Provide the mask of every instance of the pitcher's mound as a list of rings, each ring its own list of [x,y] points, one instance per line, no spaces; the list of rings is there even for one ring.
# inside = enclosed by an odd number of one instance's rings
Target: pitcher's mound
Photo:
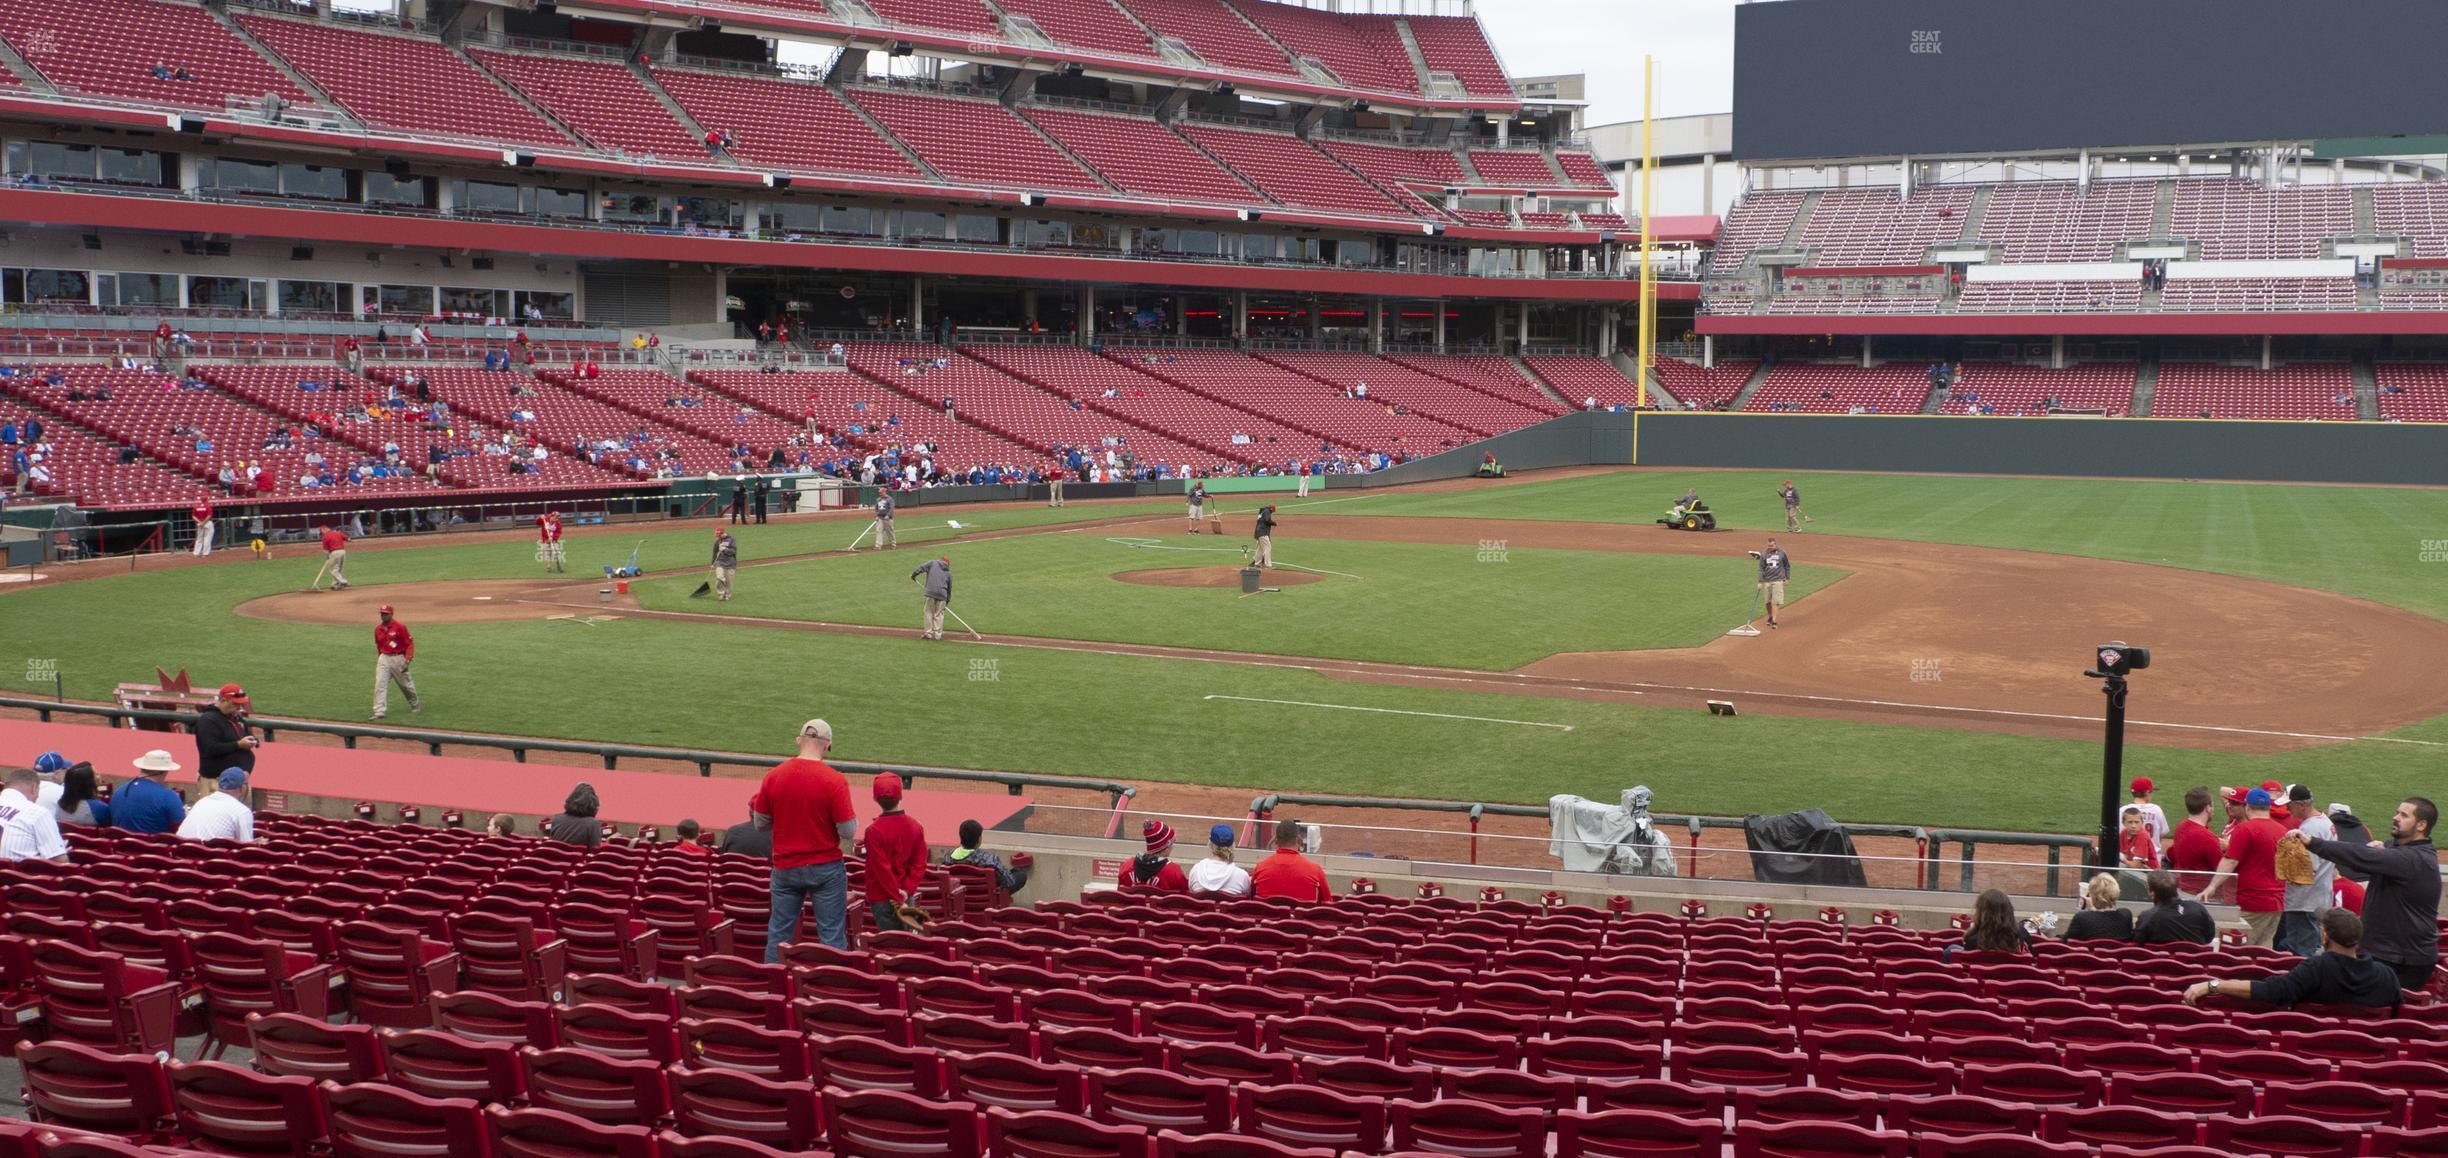
[[[394,585],[354,586],[346,590],[282,593],[250,600],[234,609],[242,616],[307,624],[359,626],[377,623],[377,607],[392,603],[399,619],[411,625],[538,620],[569,612],[570,608],[532,600],[555,599],[575,601],[592,600],[594,585],[542,583],[533,580],[466,580]]]
[[[1138,570],[1114,573],[1111,578],[1124,582],[1163,587],[1190,588],[1238,588],[1240,584],[1240,569],[1235,567],[1199,567]],[[1323,576],[1307,572],[1269,568],[1264,572],[1262,585],[1281,587],[1303,585],[1320,581]]]

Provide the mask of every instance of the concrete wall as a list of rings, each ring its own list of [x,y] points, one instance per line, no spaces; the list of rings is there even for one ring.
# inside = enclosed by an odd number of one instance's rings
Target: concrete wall
[[[2172,419],[1983,418],[1660,412],[1640,415],[1637,461],[1644,466],[1798,469],[2389,484],[2448,485],[2448,426],[2435,424],[2208,421]]]

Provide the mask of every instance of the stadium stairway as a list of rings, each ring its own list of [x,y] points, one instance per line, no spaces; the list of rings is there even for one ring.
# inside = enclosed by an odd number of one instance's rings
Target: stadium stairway
[[[1392,25],[1405,57],[1412,68],[1422,94],[1430,91],[1430,78],[1433,71],[1419,45],[1416,35],[1406,21],[1394,20]]]
[[[2373,358],[2369,352],[2356,353],[2351,360],[2353,388],[2358,421],[2378,421],[2381,417],[2378,406],[2378,390]]]
[[[562,132],[573,140],[592,143],[589,137],[510,81],[486,66],[466,49],[464,44],[446,42],[445,46],[449,52],[467,65],[471,70],[503,91],[513,101],[547,124]]]
[[[2150,416],[2158,378],[2159,362],[2157,356],[2145,354],[2137,367],[2132,406],[2126,413],[2136,416]]]
[[[1570,400],[1566,398],[1551,384],[1530,369],[1520,356],[1508,356],[1507,360],[1522,377],[1534,385],[1540,392],[1568,411],[1575,409]]]
[[[1638,355],[1619,349],[1608,356],[1608,361],[1629,380],[1637,381],[1639,377]],[[1653,395],[1664,400],[1667,408],[1680,409],[1683,402],[1667,388],[1653,365],[1648,376],[1648,386]]]
[[[1746,411],[1751,400],[1765,383],[1776,365],[1773,361],[1763,359],[1743,386],[1729,403],[1727,409],[1735,412]]]
[[[697,139],[704,140],[708,129],[656,81],[650,69],[632,57],[622,63],[638,80],[641,87],[666,109],[676,122]],[[718,159],[736,165],[736,160],[726,155]]]
[[[339,102],[297,68],[258,39],[222,6],[208,5],[202,9],[211,19],[221,25],[300,90],[312,97],[324,108],[349,123],[357,123],[356,118]]]
[[[1946,397],[1938,387],[1932,386],[1918,413],[1924,415],[1935,415],[1939,413]]]

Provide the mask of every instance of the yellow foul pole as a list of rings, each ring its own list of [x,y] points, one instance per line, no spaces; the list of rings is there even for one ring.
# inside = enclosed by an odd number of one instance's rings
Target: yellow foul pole
[[[1656,161],[1653,138],[1654,57],[1644,55],[1643,68],[1642,153],[1640,172],[1640,238],[1636,396],[1638,407],[1646,408],[1648,401],[1647,386],[1652,367],[1656,288],[1652,257],[1654,241],[1653,226],[1653,177]]]

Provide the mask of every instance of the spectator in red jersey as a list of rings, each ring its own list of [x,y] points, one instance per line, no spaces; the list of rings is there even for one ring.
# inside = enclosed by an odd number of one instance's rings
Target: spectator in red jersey
[[[1150,819],[1143,824],[1144,852],[1130,861],[1124,868],[1119,879],[1119,887],[1124,890],[1140,889],[1164,892],[1187,893],[1189,889],[1185,872],[1170,860],[1169,853],[1175,837],[1174,829],[1160,820]]]
[[[2161,864],[2159,844],[2147,826],[2145,815],[2138,806],[2128,805],[2121,812],[2120,859],[2122,864],[2139,869],[2158,869]]]
[[[2274,946],[2285,898],[2285,885],[2276,874],[2276,842],[2288,830],[2270,817],[2273,802],[2267,790],[2253,789],[2246,798],[2247,819],[2230,830],[2225,854],[2214,872],[2220,876],[2235,873],[2237,904],[2248,926],[2248,943],[2261,947]]]
[[[846,918],[846,877],[841,848],[855,835],[857,823],[845,778],[823,761],[833,743],[833,730],[824,719],[811,719],[804,724],[797,738],[797,755],[768,772],[749,804],[754,828],[771,831],[771,914],[764,954],[765,963],[779,963],[782,949],[797,936],[802,909],[812,904],[820,941],[835,948],[847,949]]]
[[[1284,819],[1275,825],[1275,852],[1251,869],[1251,894],[1258,898],[1284,897],[1307,903],[1324,903],[1333,899],[1322,867],[1301,853],[1305,827],[1295,819]]]
[[[684,818],[676,826],[675,831],[677,838],[674,847],[675,851],[693,855],[710,856],[714,850],[699,842],[702,829],[698,821]]]
[[[2363,909],[2366,892],[2365,886],[2340,874],[2337,878],[2334,897],[2335,907],[2344,908],[2361,916]]]
[[[2205,786],[2196,786],[2187,791],[2184,799],[2188,816],[2176,825],[2166,861],[2168,867],[2176,872],[2180,888],[2187,894],[2200,894],[2212,887],[2213,879],[2211,875],[2222,855],[2222,846],[2211,826],[2211,790]]]
[[[899,907],[914,898],[923,882],[930,853],[922,825],[900,809],[905,790],[900,776],[887,772],[874,778],[871,794],[883,811],[869,826],[865,834],[864,889],[874,925],[880,932],[908,929],[899,916]]]

